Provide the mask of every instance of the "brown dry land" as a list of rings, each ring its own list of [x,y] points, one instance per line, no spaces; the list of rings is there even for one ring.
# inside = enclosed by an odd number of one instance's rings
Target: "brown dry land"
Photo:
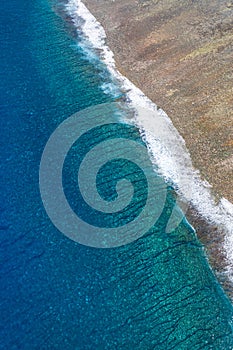
[[[208,180],[217,196],[223,196],[233,203],[233,1],[198,0],[83,0],[87,7],[104,26],[108,38],[107,42],[114,53],[118,70],[126,76],[167,113],[184,139],[189,150],[195,167],[200,170],[202,177]]]

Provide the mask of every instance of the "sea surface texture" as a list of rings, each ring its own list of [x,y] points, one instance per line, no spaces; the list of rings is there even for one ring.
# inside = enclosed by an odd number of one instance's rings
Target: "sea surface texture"
[[[228,350],[233,349],[232,306],[215,277],[207,261],[205,253],[192,228],[184,218],[175,230],[166,233],[166,227],[175,202],[174,188],[162,182],[155,170],[151,176],[157,177],[161,186],[167,190],[163,212],[146,234],[130,243],[116,248],[102,249],[85,246],[71,240],[57,230],[47,215],[41,199],[39,187],[39,167],[42,154],[49,137],[59,125],[73,114],[91,106],[123,100],[125,95],[116,87],[111,87],[111,77],[101,61],[87,59],[69,19],[65,21],[62,4],[51,3],[46,0],[14,0],[1,3],[1,53],[0,57],[1,75],[0,83],[1,115],[1,154],[0,257],[1,261],[0,268],[0,349],[103,350],[107,349],[128,350],[136,349],[145,350],[153,349],[164,350],[201,349]],[[74,144],[64,164],[64,187],[71,206],[83,219],[92,220],[96,216],[84,206],[80,212],[76,200],[78,195],[76,167],[79,161],[78,155],[102,140],[121,136],[143,144],[137,128],[120,123],[116,116],[116,124],[110,129],[106,128],[98,129],[96,136],[86,134],[82,144]],[[97,178],[100,193],[108,201],[114,200],[115,192],[110,193],[109,181],[115,183],[124,176],[136,186],[128,216],[125,211],[120,218],[120,227],[139,213],[146,200],[144,196],[145,180],[142,173],[130,163],[115,162],[103,167]],[[94,224],[98,227],[106,226],[115,227],[115,216],[110,220],[102,216]],[[118,173],[114,178],[114,166]]]

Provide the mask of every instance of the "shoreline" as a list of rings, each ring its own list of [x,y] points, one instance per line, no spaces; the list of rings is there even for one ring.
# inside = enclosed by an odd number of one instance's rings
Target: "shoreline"
[[[196,3],[185,0],[162,1],[134,0],[127,1],[123,0],[109,2],[108,7],[104,1],[84,0],[90,11],[103,26],[107,36],[107,45],[114,51],[114,57],[118,71],[144,92],[148,97],[165,111],[182,137],[184,138],[195,168],[200,171],[202,179],[207,180],[211,184],[213,193],[217,200],[223,197],[233,204],[233,179],[232,175],[233,167],[233,101],[232,66],[233,44],[233,4],[227,3],[220,4],[217,0]]]
[[[229,259],[226,250],[222,248],[224,248],[224,241],[226,233],[223,228],[219,227],[215,224],[208,221],[205,217],[201,216],[197,209],[190,205],[190,206],[186,214],[186,218],[195,229],[197,237],[203,246],[208,259],[209,265],[212,269],[218,281],[232,302],[233,302],[233,288],[232,267],[232,263]]]
[[[223,251],[224,241],[224,231],[221,227],[221,224],[214,223],[197,210],[196,205],[192,205],[189,209],[187,215],[186,215],[191,224],[195,227],[197,234],[202,243],[206,249],[211,266],[213,267],[218,279],[223,286],[228,295],[232,298],[233,286],[232,280],[230,276],[231,274],[231,266],[229,266],[229,256],[227,257],[226,251]],[[115,66],[115,61],[112,53],[108,48],[105,42],[107,39],[104,30],[98,27],[97,34],[96,31],[93,40],[97,49],[102,51],[103,60],[107,62],[110,72],[114,77],[120,79],[116,76],[119,65]],[[120,80],[126,85],[126,89],[131,90],[131,94],[134,99],[134,93],[143,94],[139,97],[143,97],[144,101],[147,99],[146,103],[152,103],[139,89],[132,87],[134,85],[127,80],[128,79],[121,75]],[[86,37],[93,35],[93,26],[97,28],[96,23],[90,23],[86,28]],[[144,127],[142,120],[139,120],[139,127]],[[84,9],[84,17],[88,16],[88,12]],[[161,109],[162,115],[166,117],[166,115]],[[77,1],[73,1],[73,5],[77,4]],[[127,83],[131,83],[130,87]],[[87,1],[89,3],[94,1]],[[198,180],[200,180],[198,175]]]

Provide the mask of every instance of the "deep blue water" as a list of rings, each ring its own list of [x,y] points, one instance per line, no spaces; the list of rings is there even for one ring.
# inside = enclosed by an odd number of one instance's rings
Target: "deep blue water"
[[[41,201],[38,182],[40,160],[45,145],[50,135],[60,123],[74,113],[89,106],[112,101],[113,97],[105,95],[100,87],[101,81],[98,68],[88,62],[75,44],[70,31],[63,19],[55,14],[50,3],[45,0],[27,1],[13,0],[9,2],[1,2],[1,54],[0,58],[1,76],[0,82],[1,94],[1,204],[0,287],[0,349],[130,349],[224,349],[233,349],[232,322],[232,306],[220,287],[208,265],[202,248],[190,227],[184,222],[172,234],[165,234],[166,221],[174,203],[172,191],[168,192],[167,202],[160,220],[146,235],[130,244],[118,248],[102,250],[83,246],[68,239],[55,228],[47,216]]]

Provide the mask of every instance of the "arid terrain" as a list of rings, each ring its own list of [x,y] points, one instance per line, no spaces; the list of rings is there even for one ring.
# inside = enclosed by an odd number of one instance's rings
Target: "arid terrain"
[[[213,186],[213,191],[216,197],[224,197],[233,203],[233,1],[199,0],[111,0],[85,0],[84,2],[88,8],[103,25],[108,38],[107,42],[114,53],[118,70],[133,82],[160,107],[167,113],[184,139],[192,157],[194,167],[200,170],[201,175]]]

